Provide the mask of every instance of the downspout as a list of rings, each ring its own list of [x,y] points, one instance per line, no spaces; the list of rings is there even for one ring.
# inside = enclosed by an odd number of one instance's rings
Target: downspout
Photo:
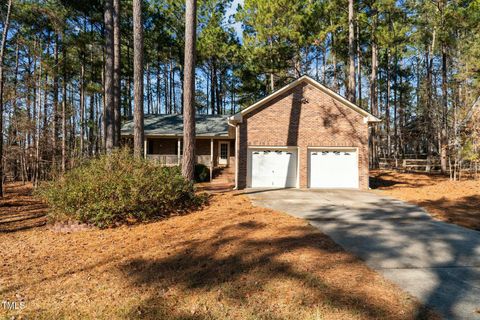
[[[240,128],[239,124],[236,124],[235,129],[235,190],[238,190],[238,185],[239,167],[239,134]]]
[[[240,144],[239,140],[240,132],[240,128],[239,124],[242,122],[242,118],[240,114],[238,114],[231,116],[228,120],[228,125],[229,125],[235,128],[235,185],[234,190],[238,190],[239,188],[238,182],[239,178],[239,149]]]

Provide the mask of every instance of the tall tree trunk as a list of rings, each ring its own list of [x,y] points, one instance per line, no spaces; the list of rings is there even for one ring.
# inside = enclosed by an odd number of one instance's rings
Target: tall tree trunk
[[[114,86],[114,123],[113,127],[114,129],[113,142],[115,148],[120,146],[121,117],[121,39],[120,16],[121,13],[120,0],[113,0],[113,12],[114,54],[113,86]]]
[[[4,75],[4,68],[3,70],[4,63],[4,59],[6,44],[10,22],[11,11],[12,5],[12,0],[8,0],[7,7],[7,12],[5,21],[3,25],[3,31],[1,43],[0,48],[0,197],[3,197],[3,182],[4,172],[3,168],[4,164],[3,157],[3,117],[4,107],[3,103]]]
[[[333,72],[332,87],[335,92],[338,92],[339,90],[339,86],[337,73],[337,60],[335,48],[335,36],[332,32],[331,39],[331,53],[330,53],[332,57]]]
[[[163,72],[164,92],[164,110],[166,114],[168,114],[169,98],[169,83],[168,78],[169,80],[168,69],[168,64],[164,64],[163,68]]]
[[[90,156],[93,156],[95,153],[95,140],[96,134],[95,129],[96,131],[95,110],[95,95],[93,92],[90,96],[89,103],[90,101],[89,110],[89,115],[88,136],[88,151]]]
[[[377,13],[375,11],[372,19],[371,38],[371,49],[372,53],[371,58],[371,64],[370,87],[370,104],[371,112],[374,116],[378,116],[378,108],[377,85],[378,57],[378,53],[377,40],[375,36],[377,25]],[[371,166],[377,169],[378,165],[378,153],[377,128],[374,126],[372,126],[370,139],[371,143]]]
[[[35,182],[35,172],[37,160],[36,156],[37,154],[36,150],[37,144],[37,130],[38,118],[37,120],[38,97],[37,93],[39,90],[40,81],[39,81],[37,57],[40,57],[37,54],[37,47],[40,46],[40,42],[36,37],[35,39],[33,53],[33,74],[32,89],[33,97],[32,95],[33,105],[32,115],[31,117],[33,121],[32,128],[32,144],[35,151],[34,163],[32,165],[32,169],[31,182]]]
[[[184,71],[184,113],[183,117],[184,125],[184,144],[182,170],[182,174],[188,181],[193,181],[194,177],[195,155],[195,70],[196,33],[196,20],[197,0],[186,0],[186,10],[185,17],[186,21],[185,26],[185,48]]]
[[[441,136],[441,148],[440,152],[441,158],[441,169],[442,173],[446,173],[447,171],[448,145],[448,140],[447,133],[448,125],[447,121],[448,105],[448,99],[447,76],[447,56],[446,45],[442,42],[442,100],[443,108],[442,113]]]
[[[131,117],[133,114],[132,97],[131,95],[132,93],[131,82],[132,84],[131,73],[130,71],[132,70],[130,67],[131,67],[130,60],[131,62],[130,55],[130,48],[131,44],[129,39],[129,42],[127,46],[127,61],[129,61],[129,70],[128,73],[126,88],[127,92],[128,106],[128,113],[126,113],[127,115]]]
[[[221,90],[221,71],[219,78],[217,75],[216,80],[216,86],[215,84],[216,90],[216,98],[217,114],[221,114],[222,112],[222,107]]]
[[[172,112],[177,114],[179,113],[178,108],[177,100],[176,96],[176,92],[175,73],[175,62],[176,61],[172,60],[171,79],[172,98],[172,106],[173,110]],[[183,106],[183,102],[182,100],[182,104]]]
[[[151,84],[150,69],[150,65],[147,61],[146,68],[146,91],[147,98],[146,96],[147,108],[147,114],[151,114],[152,113],[151,98]]]
[[[107,153],[111,153],[114,147],[114,113],[115,103],[114,96],[115,92],[114,77],[114,47],[113,8],[113,0],[105,0],[105,13],[104,17],[105,21],[105,81],[104,85],[105,97],[105,106],[104,104],[105,114],[104,118],[105,126],[105,147]]]
[[[13,99],[13,112],[12,121],[11,125],[13,129],[13,142],[16,143],[22,148],[22,144],[21,137],[19,137],[18,126],[18,119],[19,115],[18,108],[18,100],[17,93],[19,65],[19,42],[18,37],[16,41],[15,58],[15,62],[13,90],[14,90]],[[14,159],[13,174],[15,180],[18,174],[18,159]],[[20,157],[21,155],[19,152],[18,156]],[[28,106],[28,101],[26,102],[27,106]]]
[[[399,126],[398,139],[399,147],[398,147],[402,160],[404,157],[404,144],[403,139],[405,127],[405,122],[406,124],[405,117],[404,107],[403,92],[402,88],[403,86],[403,76],[404,75],[400,74],[400,80],[399,87],[400,85],[399,95],[399,99],[398,103],[399,107],[398,113],[399,111]]]
[[[161,61],[160,54],[157,54],[157,58],[156,87],[156,95],[157,93],[156,100],[156,112],[157,114],[161,114],[161,67]]]
[[[358,96],[357,103],[361,108],[363,104],[362,101],[362,82],[361,67],[362,53],[360,43],[360,26],[359,28],[360,23],[357,15],[356,24],[356,38],[357,58],[357,78]]]
[[[355,103],[355,91],[356,87],[355,80],[355,43],[354,20],[354,0],[349,0],[348,11],[348,24],[349,34],[348,38],[349,46],[348,50],[349,58],[349,72],[347,92],[347,99]]]
[[[327,85],[326,74],[327,56],[327,44],[326,41],[322,47],[322,83],[325,85]]]
[[[211,106],[211,113],[214,114],[215,114],[216,108],[215,109],[216,99],[216,94],[215,96],[216,90],[216,86],[217,78],[215,62],[212,59],[211,78],[210,86],[211,98],[211,102],[210,100]]]
[[[394,117],[394,151],[395,159],[398,159],[399,150],[398,121],[398,93],[397,95],[398,87],[398,76],[399,72],[398,63],[398,53],[396,46],[395,47],[394,70],[393,75],[393,79],[394,83],[393,90],[394,97],[393,102],[394,109],[393,113]]]
[[[434,54],[436,39],[436,28],[433,29],[431,47],[426,50],[427,76],[427,121],[426,125],[427,137],[427,157],[429,160],[433,151],[433,146],[435,145],[434,138],[435,136],[433,132],[434,127],[432,122],[433,120],[433,83],[433,66]],[[431,170],[427,166],[427,171]]]
[[[84,113],[85,109],[85,61],[84,57],[81,58],[80,82],[80,107],[79,118],[80,124],[79,122],[80,128],[80,156],[83,157],[84,155],[84,151],[85,147],[84,143],[85,129],[85,117]]]
[[[67,130],[66,125],[67,117],[66,113],[67,97],[67,48],[63,40],[62,49],[62,54],[63,60],[62,67],[63,65],[62,99],[62,144],[61,148],[62,152],[61,167],[62,172],[66,172],[66,150]],[[64,35],[63,38],[64,41]]]
[[[391,85],[390,58],[390,52],[388,48],[387,47],[386,54],[386,90],[385,113],[385,123],[387,142],[387,156],[389,157],[391,154],[391,114],[390,116],[391,108],[391,101],[390,103],[391,97]]]
[[[143,36],[142,4],[142,0],[133,0],[133,24],[134,46],[134,155],[139,158],[143,156],[144,142],[144,122],[143,99],[143,77],[144,73],[143,58],[144,43]]]
[[[59,35],[57,31],[55,33],[54,56],[54,65],[53,72],[54,70],[53,83],[53,101],[52,124],[52,168],[55,172],[57,166],[56,161],[57,155],[58,121],[58,112],[59,106],[58,108],[59,96]]]

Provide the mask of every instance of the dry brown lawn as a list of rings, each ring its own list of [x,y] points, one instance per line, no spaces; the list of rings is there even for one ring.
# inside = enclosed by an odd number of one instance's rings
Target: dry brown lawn
[[[44,227],[0,234],[0,248],[2,255],[0,263],[0,301],[24,301],[25,309],[13,311],[0,310],[0,317],[18,315],[32,319],[309,319],[414,319],[420,314],[421,318],[432,319],[437,317],[424,309],[413,299],[370,269],[361,261],[344,251],[327,237],[303,221],[277,212],[252,206],[248,197],[228,193],[213,195],[209,206],[197,212],[156,222],[134,226],[125,226],[113,229],[60,233]]]
[[[480,180],[472,180],[450,181],[449,178],[441,175],[434,175],[418,173],[401,173],[393,171],[378,170],[371,172],[371,186],[380,192],[418,205],[426,209],[434,218],[472,229],[480,230]]]
[[[13,232],[17,231],[45,225],[47,221],[46,216],[47,209],[46,206],[31,196],[32,192],[32,184],[12,183],[5,186],[5,194],[3,199],[0,199],[0,233],[5,232]]]

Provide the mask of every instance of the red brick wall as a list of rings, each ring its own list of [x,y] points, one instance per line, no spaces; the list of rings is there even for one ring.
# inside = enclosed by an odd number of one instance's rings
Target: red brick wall
[[[245,115],[240,125],[238,188],[245,188],[247,183],[247,146],[298,146],[298,154],[300,170],[300,188],[306,188],[308,183],[308,158],[307,147],[357,147],[359,159],[359,185],[361,189],[368,189],[368,126],[364,121],[364,117],[355,111],[336,100],[329,95],[307,83],[302,83],[272,100],[261,107]]]

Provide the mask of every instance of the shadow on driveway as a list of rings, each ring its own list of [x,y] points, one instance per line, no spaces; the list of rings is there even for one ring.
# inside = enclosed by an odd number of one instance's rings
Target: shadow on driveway
[[[347,250],[355,254],[384,276],[415,296],[423,303],[438,310],[447,319],[480,319],[480,237],[480,233],[454,225],[433,220],[419,207],[394,199],[366,192],[346,190],[303,191],[299,190],[277,190],[249,195],[256,205],[262,206],[285,212],[307,220]]]

